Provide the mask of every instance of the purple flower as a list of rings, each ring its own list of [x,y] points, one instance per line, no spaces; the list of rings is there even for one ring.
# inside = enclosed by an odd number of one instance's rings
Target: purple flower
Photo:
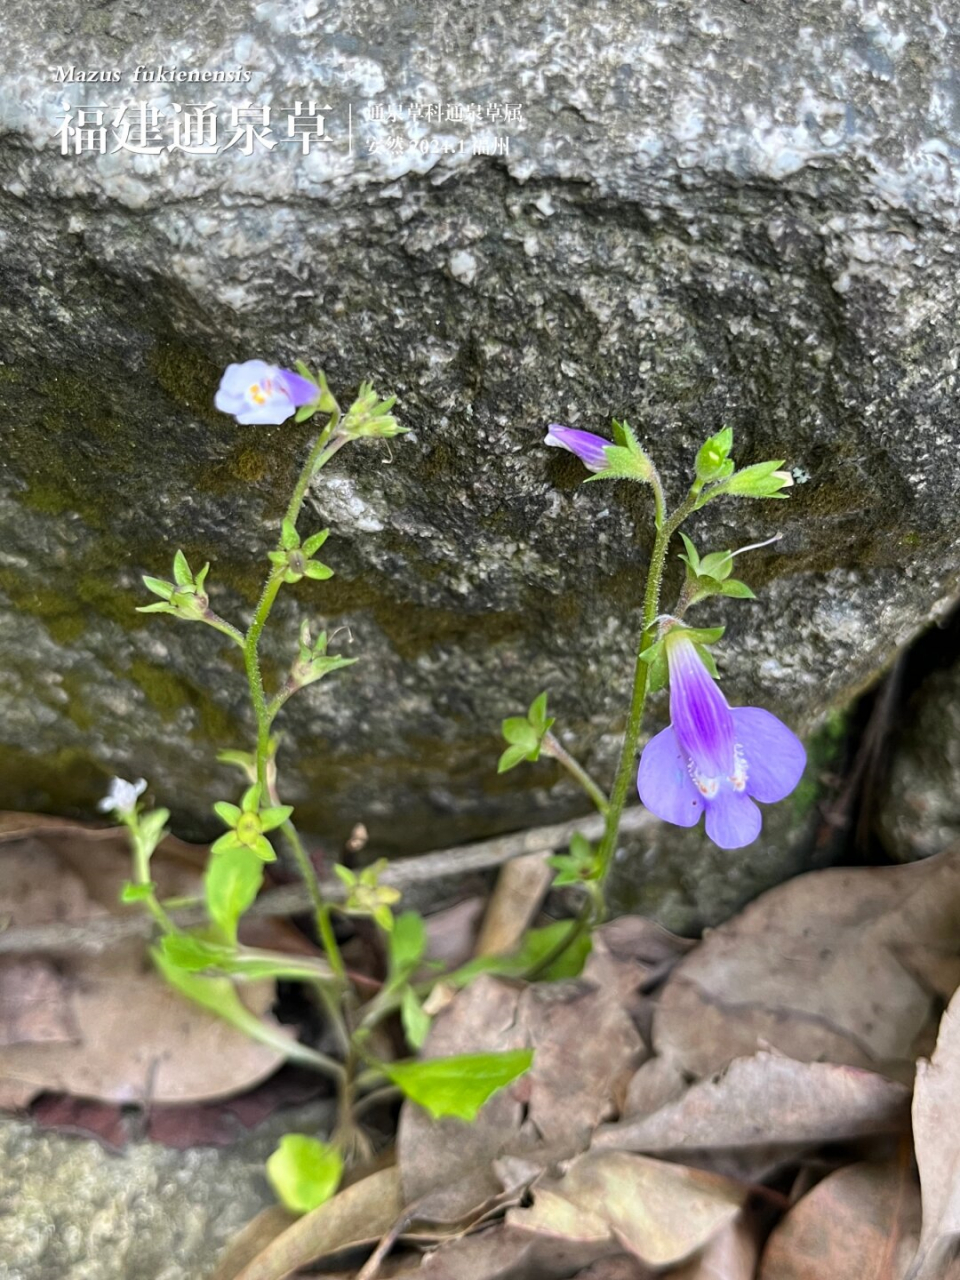
[[[563,426],[559,424],[550,424],[544,443],[549,446],[563,448],[577,455],[590,471],[599,472],[609,465],[604,449],[614,443],[595,434]]]
[[[319,389],[311,382],[293,371],[270,365],[261,360],[252,360],[239,364],[230,364],[224,373],[215,397],[215,405],[218,410],[234,416],[241,425],[280,425],[300,407],[313,403],[320,395]]]
[[[771,713],[759,707],[730,708],[691,641],[681,630],[667,634],[665,645],[669,665],[671,725],[656,735],[642,751],[638,774],[638,792],[643,803],[661,819],[687,828],[695,825],[705,810],[707,836],[721,848],[732,849],[751,844],[761,832],[762,816],[753,799],[769,804],[781,800],[795,789],[806,764],[806,751],[797,737]]]

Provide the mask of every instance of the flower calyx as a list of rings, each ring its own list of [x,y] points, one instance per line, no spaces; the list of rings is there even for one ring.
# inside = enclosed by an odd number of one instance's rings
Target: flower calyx
[[[338,409],[337,401],[330,391],[325,375],[321,369],[314,375],[303,361],[297,360],[294,367],[302,379],[316,387],[316,396],[311,402],[301,405],[297,410],[294,422],[301,423],[314,416],[317,412],[332,413]]]
[[[326,580],[333,576],[333,570],[326,565],[311,558],[329,537],[329,528],[309,537],[302,545],[294,524],[288,519],[283,519],[280,548],[267,554],[275,568],[274,572],[279,573],[285,583],[295,583],[306,577],[317,580]]]
[[[573,834],[566,854],[552,856],[547,859],[547,864],[558,872],[553,881],[553,888],[585,884],[598,880],[602,873],[598,852],[580,832]]]
[[[508,745],[498,761],[498,773],[503,773],[515,767],[523,761],[535,762],[539,758],[544,737],[556,720],[547,716],[547,693],[543,692],[533,701],[526,716],[506,718],[502,723],[503,736]]]
[[[669,682],[668,645],[683,637],[692,642],[698,654],[712,677],[717,680],[719,676],[715,660],[708,647],[717,643],[724,635],[725,627],[703,628],[691,628],[680,624],[673,619],[667,619],[662,627],[660,636],[640,654],[640,659],[649,667],[648,686],[650,692],[656,692],[666,687]]]
[[[687,567],[685,584],[683,592],[683,602],[687,607],[711,596],[720,595],[734,598],[755,599],[753,591],[743,582],[731,577],[735,553],[731,551],[711,552],[701,558],[689,537],[681,531],[680,535],[686,550],[679,557]]]
[[[335,864],[333,870],[346,888],[346,898],[340,909],[347,914],[371,917],[384,932],[391,933],[394,926],[393,907],[402,896],[398,889],[380,883],[380,878],[388,864],[387,859],[380,859],[357,874],[342,864]]]
[[[218,802],[213,806],[216,813],[229,829],[211,845],[211,851],[214,855],[239,849],[252,851],[263,861],[275,861],[276,854],[265,833],[279,827],[288,820],[293,811],[292,806],[278,805],[260,808],[261,789],[259,784],[254,784],[244,793],[239,806],[225,801]]]
[[[315,641],[311,639],[309,622],[305,620],[300,627],[298,647],[298,658],[291,668],[289,682],[293,689],[300,689],[321,679],[331,672],[356,663],[359,659],[327,654],[328,635],[326,631],[321,632]]]
[[[381,400],[370,382],[360,384],[357,397],[336,430],[338,435],[347,439],[355,439],[367,437],[389,438],[406,432],[408,428],[401,426],[391,412],[396,400],[396,395]]]
[[[209,616],[209,600],[204,585],[210,566],[207,562],[195,576],[192,571],[182,550],[178,550],[173,561],[173,582],[143,575],[142,580],[149,591],[160,597],[160,601],[144,606],[137,607],[136,611],[148,613],[168,613],[189,621],[207,621]]]

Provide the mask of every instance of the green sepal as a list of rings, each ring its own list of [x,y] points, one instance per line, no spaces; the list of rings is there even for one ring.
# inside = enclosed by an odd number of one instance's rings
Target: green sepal
[[[287,1210],[296,1214],[308,1213],[328,1201],[336,1192],[342,1177],[344,1166],[343,1157],[337,1148],[308,1135],[288,1133],[281,1138],[279,1146],[266,1161],[266,1175],[278,1198]]]
[[[173,585],[166,581],[146,575],[142,575],[142,580],[144,584],[149,591],[165,600],[169,600],[173,594],[175,589]]]
[[[498,1091],[510,1084],[529,1069],[533,1061],[533,1050],[517,1049],[502,1053],[468,1054],[422,1061],[414,1060],[380,1064],[384,1073],[410,1099],[424,1108],[435,1119],[450,1115],[472,1123],[483,1104]]]
[[[760,499],[773,498],[783,499],[789,496],[779,491],[793,484],[791,475],[781,470],[784,464],[782,459],[750,465],[735,472],[730,476],[701,495],[704,500],[723,495],[734,495]]]
[[[701,628],[692,628],[684,626],[672,629],[667,635],[682,635],[696,644],[703,645],[710,645],[718,643],[725,631],[725,627]]]
[[[313,535],[304,542],[302,548],[306,555],[311,556],[323,546],[329,536],[330,530],[325,529]]]
[[[228,827],[235,827],[241,816],[242,810],[235,804],[224,801],[218,801],[213,806],[214,811]]]
[[[724,479],[732,473],[734,464],[728,459],[733,443],[733,432],[731,427],[724,427],[714,435],[708,438],[698,451],[695,463],[695,472],[697,481],[702,484]]]
[[[528,719],[540,739],[545,735],[555,722],[555,718],[548,718],[547,713],[547,703],[548,695],[546,691],[536,697],[528,710]]]
[[[178,614],[178,610],[174,606],[161,602],[145,606],[141,606],[135,607],[135,611],[147,613],[163,613]]]
[[[316,414],[320,408],[319,404],[312,404],[299,407],[296,411],[294,420],[298,424],[305,422]]]
[[[540,737],[534,728],[526,717],[509,717],[502,722],[502,733],[505,740],[512,745],[523,747],[525,751],[532,751],[538,749]]]
[[[311,560],[306,563],[304,571],[306,577],[321,581],[326,580],[334,576],[334,571],[326,565],[318,561]]]
[[[730,578],[721,584],[719,591],[722,595],[734,598],[751,599],[756,599],[755,593],[745,583],[736,579]]]
[[[419,1050],[425,1041],[431,1025],[431,1018],[423,1009],[413,989],[408,985],[404,988],[401,998],[400,1012],[402,1025],[407,1042],[415,1050]]]
[[[235,849],[243,850],[247,847],[242,844],[235,832],[232,829],[218,838],[210,847],[210,853],[216,855],[227,853]]]
[[[295,549],[300,547],[300,540],[294,523],[285,517],[281,526],[281,545],[283,549],[288,550]]]
[[[700,558],[692,541],[683,531],[680,531],[680,536],[686,548],[686,554],[680,554],[679,557],[683,562],[687,564],[694,577],[700,575]]]
[[[267,558],[274,564],[279,566],[287,564],[287,556],[285,552],[275,550],[267,553]]]
[[[258,811],[260,800],[261,788],[259,783],[255,783],[244,792],[241,801],[241,808],[243,812],[254,813]]]
[[[553,887],[577,885],[599,878],[601,869],[596,850],[581,833],[575,833],[570,842],[568,854],[553,856],[547,859],[548,864],[559,873],[553,880]]]
[[[178,586],[192,586],[194,581],[193,575],[183,551],[178,549],[175,555],[173,565],[173,572],[175,581]]]
[[[526,760],[535,760],[537,756],[533,755],[521,746],[510,746],[503,752],[498,761],[497,772],[501,774],[515,767]]]
[[[269,841],[263,835],[259,835],[254,838],[249,846],[259,859],[265,862],[270,862],[275,861],[277,856],[275,851]]]
[[[285,805],[279,805],[266,808],[260,811],[259,817],[264,831],[274,830],[284,824],[289,819],[293,812],[293,806]]]
[[[715,680],[719,680],[719,674],[714,656],[707,647],[701,644],[695,644],[695,648],[704,665],[711,677]]]
[[[357,875],[350,869],[343,864],[335,863],[332,868],[334,873],[348,889],[357,885],[358,881]]]

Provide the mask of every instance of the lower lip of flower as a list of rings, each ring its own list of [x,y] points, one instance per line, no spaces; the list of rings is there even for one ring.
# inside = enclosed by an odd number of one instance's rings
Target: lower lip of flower
[[[718,793],[723,780],[722,776],[710,776],[697,770],[692,758],[688,758],[687,766],[690,777],[704,799],[708,801],[714,799]],[[746,790],[748,775],[748,765],[741,746],[737,744],[735,748],[733,770],[725,779],[735,792],[741,793]]]

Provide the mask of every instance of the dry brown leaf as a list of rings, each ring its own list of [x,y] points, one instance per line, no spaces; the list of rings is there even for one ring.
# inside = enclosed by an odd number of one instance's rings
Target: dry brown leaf
[[[532,1170],[544,1159],[572,1155],[584,1148],[595,1125],[611,1114],[642,1050],[641,1038],[614,995],[581,980],[521,987],[485,975],[474,982],[437,1018],[424,1050],[428,1057],[533,1047],[534,1065],[515,1085],[493,1096],[471,1126],[452,1118],[433,1122],[423,1110],[408,1103],[402,1110],[398,1138],[398,1157],[407,1204],[418,1201],[437,1188],[443,1190],[449,1213],[461,1219],[478,1203],[503,1190],[492,1163],[502,1156],[519,1155],[533,1161]]]
[[[573,1280],[652,1280],[656,1274],[631,1255],[623,1254],[606,1258],[577,1273]],[[675,1273],[671,1272],[671,1280]]]
[[[398,1170],[392,1167],[381,1170],[347,1187],[321,1206],[300,1218],[269,1242],[257,1256],[233,1276],[223,1275],[223,1280],[283,1280],[299,1269],[317,1260],[358,1244],[376,1241],[390,1230],[403,1208]]]
[[[919,1280],[939,1280],[950,1252],[960,1255],[960,994],[956,994],[942,1019],[936,1048],[929,1062],[921,1060],[918,1064],[913,1109],[914,1141],[922,1191],[923,1225],[918,1253],[911,1276]]]
[[[518,947],[526,930],[533,921],[554,876],[554,872],[547,863],[547,853],[534,853],[512,860],[501,868],[482,923],[476,946],[476,956],[492,956],[508,954]]]
[[[939,958],[960,952],[960,849],[908,865],[879,868],[833,869],[801,876],[766,893],[734,919],[710,932],[697,949],[679,963],[667,979],[654,1019],[654,1048],[698,1078],[712,1074],[731,1060],[770,1046],[801,1061],[823,1060],[865,1067],[909,1081],[917,1055],[932,1050],[940,1003],[898,950],[924,948]]]
[[[205,1280],[232,1280],[276,1239],[298,1220],[280,1204],[274,1204],[260,1211],[244,1228],[231,1238],[218,1259],[216,1268]]]
[[[773,1231],[764,1251],[757,1280],[867,1280],[901,1280],[914,1253],[919,1227],[919,1194],[907,1160],[877,1164],[855,1164],[832,1173],[801,1199]]]
[[[0,1047],[25,1043],[58,1042],[71,1042],[78,1039],[79,1033],[73,1014],[70,997],[70,981],[63,968],[48,960],[32,957],[7,957],[0,960]]]
[[[680,1263],[697,1251],[735,1219],[747,1195],[747,1188],[712,1174],[619,1151],[589,1152],[572,1160],[561,1177],[536,1183],[532,1208],[508,1211],[507,1224],[538,1234],[600,1244],[606,1239],[615,1241],[649,1267],[662,1268]]]
[[[742,1213],[709,1242],[701,1254],[676,1270],[670,1271],[670,1280],[754,1280],[760,1249],[757,1223],[748,1215]]]
[[[768,1052],[735,1060],[717,1077],[692,1085],[680,1099],[669,1103],[652,1114],[603,1127],[593,1136],[593,1149],[614,1149],[655,1154],[757,1182],[785,1161],[820,1143],[906,1131],[909,1125],[910,1090],[905,1086],[861,1069],[827,1063],[803,1063]]]
[[[0,1105],[21,1107],[42,1090],[118,1102],[191,1102],[220,1097],[251,1087],[274,1071],[284,1056],[259,1044],[171,990],[150,964],[142,941],[132,939],[99,956],[65,954],[54,961],[59,979],[56,998],[66,1005],[62,1026],[75,1032],[69,1041],[43,1036],[11,1043],[10,1026],[0,1045]],[[0,914],[18,926],[86,921],[137,909],[118,905],[120,886],[129,876],[129,858],[124,833],[42,820],[26,823],[21,815],[10,815],[0,846]],[[162,897],[197,893],[205,851],[168,837],[154,856],[153,873]],[[0,962],[0,1005],[16,1007],[24,963],[17,956]],[[264,1015],[273,1001],[273,985],[265,982],[243,988],[243,999],[256,1014]]]
[[[629,1082],[621,1112],[625,1118],[634,1118],[649,1115],[682,1097],[689,1086],[689,1080],[677,1061],[670,1058],[652,1057],[642,1064]]]

